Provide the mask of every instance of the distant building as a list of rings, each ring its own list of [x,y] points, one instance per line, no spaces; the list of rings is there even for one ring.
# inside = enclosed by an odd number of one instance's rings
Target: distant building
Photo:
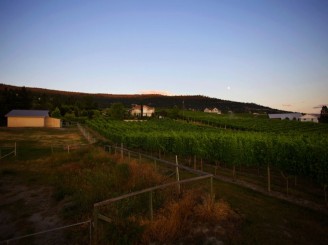
[[[52,118],[49,116],[49,111],[47,110],[13,110],[4,116],[7,117],[7,127],[39,127],[60,128],[61,126],[61,121],[60,119]]]
[[[297,120],[303,115],[300,113],[283,113],[279,114],[268,114],[269,118],[272,119],[289,120]]]
[[[298,120],[302,122],[312,122],[317,123],[319,122],[318,117],[317,115],[310,114],[306,114],[302,116],[298,119]]]
[[[153,107],[149,107],[151,106],[143,105],[141,108],[141,105],[133,105],[131,111],[130,109],[130,113],[132,116],[136,116],[140,117],[142,112],[142,115],[146,117],[151,117],[155,112],[155,108]]]
[[[215,108],[212,109],[206,108],[205,107],[204,112],[208,113],[221,114],[221,111],[219,109]]]

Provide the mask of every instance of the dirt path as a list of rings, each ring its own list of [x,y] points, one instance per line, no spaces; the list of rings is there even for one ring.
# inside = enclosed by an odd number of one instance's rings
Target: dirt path
[[[29,186],[20,183],[16,183],[12,177],[4,177],[0,179],[0,193],[1,197],[0,202],[0,241],[33,233],[58,227],[62,226],[63,223],[59,215],[59,213],[64,203],[55,203],[52,197],[53,189],[49,187]],[[31,244],[65,244],[63,231],[56,231],[36,236],[32,238],[22,238],[19,242]]]

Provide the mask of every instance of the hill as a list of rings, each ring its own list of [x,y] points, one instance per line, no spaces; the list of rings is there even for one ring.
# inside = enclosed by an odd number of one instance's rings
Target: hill
[[[77,108],[80,110],[85,110],[100,109],[110,107],[111,103],[119,102],[123,103],[127,108],[134,104],[143,104],[160,108],[172,108],[176,106],[180,108],[195,110],[204,110],[206,107],[211,108],[215,107],[224,112],[232,111],[236,113],[249,113],[247,112],[267,113],[280,112],[279,110],[260,105],[253,103],[247,103],[224,100],[200,95],[191,95],[171,96],[155,94],[94,94],[64,91],[52,90],[41,88],[20,87],[4,84],[0,84],[0,117],[2,117],[12,109],[44,109],[53,110],[58,106],[62,111],[73,111]]]

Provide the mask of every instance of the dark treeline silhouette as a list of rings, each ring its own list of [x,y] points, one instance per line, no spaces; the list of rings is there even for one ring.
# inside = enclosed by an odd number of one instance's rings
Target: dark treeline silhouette
[[[140,104],[152,106],[158,108],[172,108],[177,107],[181,109],[202,110],[206,108],[212,108],[216,107],[224,113],[231,111],[235,113],[247,113],[251,112],[264,113],[270,113],[281,112],[278,110],[252,103],[246,103],[224,100],[198,95],[169,96],[152,94],[142,95],[138,94],[132,95],[94,94],[61,91],[37,88],[20,87],[2,84],[0,84],[0,116],[2,124],[5,120],[4,115],[13,109],[45,109],[51,112],[58,108],[62,116],[68,113],[73,113],[77,116],[93,116],[93,110],[108,108],[114,103],[122,103],[125,107],[130,108],[132,104]]]

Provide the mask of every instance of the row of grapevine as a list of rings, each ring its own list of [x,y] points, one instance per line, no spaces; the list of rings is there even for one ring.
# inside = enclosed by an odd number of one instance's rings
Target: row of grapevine
[[[297,133],[322,134],[328,134],[328,124],[308,123],[302,123],[297,121],[279,120],[271,120],[265,115],[226,115],[219,115],[200,112],[184,111],[183,115],[180,116],[181,119],[187,120],[191,120],[210,124],[217,127],[247,131],[266,132],[284,133],[293,134]]]
[[[204,127],[171,120],[153,120],[145,122],[134,122],[108,121],[101,119],[95,119],[88,122],[89,126],[98,131],[103,135],[115,142],[122,143],[127,146],[147,150],[168,152],[181,155],[190,156],[197,156],[212,161],[218,161],[223,162],[229,165],[262,166],[271,165],[276,167],[288,174],[294,175],[309,176],[322,183],[327,183],[328,177],[328,152],[326,149],[328,141],[325,136],[320,138],[300,135],[279,135],[272,133],[264,133],[222,130],[209,127]]]

